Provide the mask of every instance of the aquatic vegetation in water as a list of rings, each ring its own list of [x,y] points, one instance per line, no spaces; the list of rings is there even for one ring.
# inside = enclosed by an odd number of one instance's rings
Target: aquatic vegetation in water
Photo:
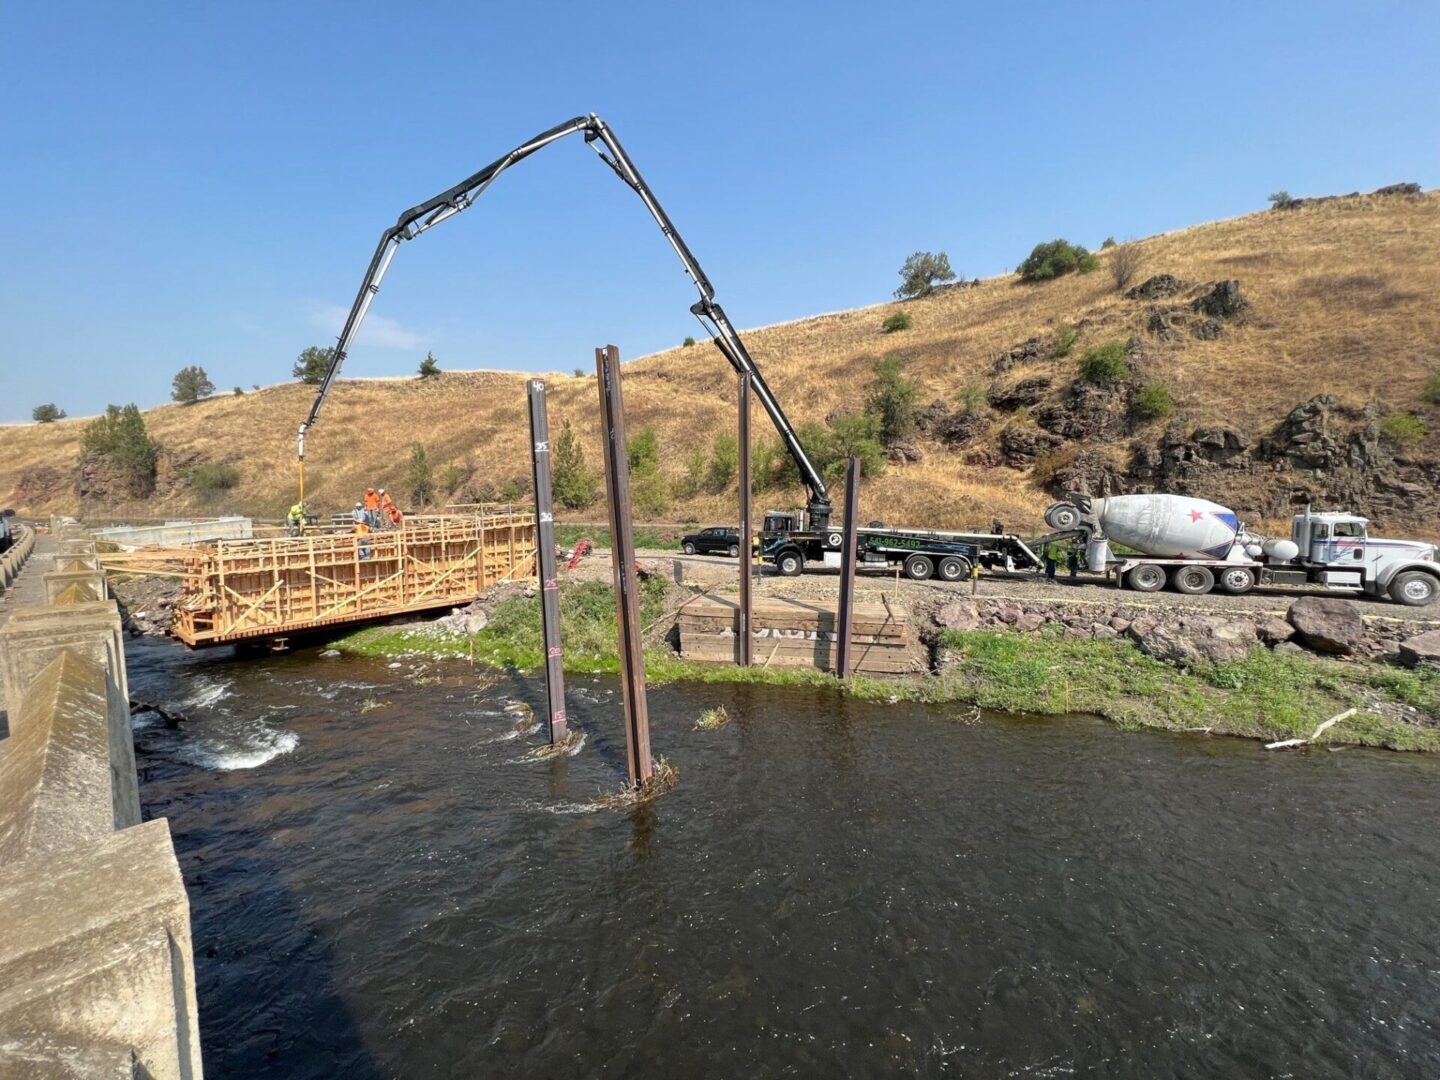
[[[527,760],[546,760],[561,757],[570,757],[578,753],[583,746],[586,740],[585,734],[577,729],[569,729],[565,736],[553,744],[547,744],[530,750],[525,756]]]
[[[360,704],[359,711],[362,715],[376,709],[388,706],[391,703],[387,701],[382,701],[372,698],[366,698]]]
[[[694,725],[694,731],[712,731],[726,726],[730,721],[730,717],[724,706],[720,705],[706,710],[699,716]]]
[[[634,787],[626,786],[616,792],[599,794],[591,804],[599,809],[626,809],[648,803],[675,787],[679,779],[679,771],[662,756],[652,762],[652,775],[649,780]]]

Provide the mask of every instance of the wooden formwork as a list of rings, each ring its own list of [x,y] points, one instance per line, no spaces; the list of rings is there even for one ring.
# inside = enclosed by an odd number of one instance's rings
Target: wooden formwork
[[[350,531],[327,531],[308,536],[219,541],[167,554],[172,573],[184,582],[184,593],[177,607],[173,633],[188,645],[196,647],[300,633],[313,629],[466,603],[496,583],[535,577],[536,525],[534,513],[498,512],[407,518],[402,528],[376,531],[363,538]]]

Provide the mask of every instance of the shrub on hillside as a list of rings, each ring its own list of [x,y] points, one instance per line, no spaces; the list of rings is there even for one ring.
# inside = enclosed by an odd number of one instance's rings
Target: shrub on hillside
[[[912,299],[930,295],[937,283],[953,281],[956,276],[951,268],[947,253],[915,252],[906,259],[899,271],[903,283],[893,294],[900,299]]]
[[[1071,324],[1061,324],[1056,330],[1053,336],[1052,349],[1052,356],[1056,358],[1062,358],[1068,355],[1079,338],[1079,330]]]
[[[1107,236],[1101,244],[1101,250],[1104,250],[1115,247],[1117,243],[1113,236]]]
[[[159,447],[148,435],[143,418],[137,406],[133,403],[126,406],[108,405],[105,413],[87,425],[82,441],[82,454],[101,456],[118,479],[124,492],[135,499],[147,497],[154,492]]]
[[[431,352],[427,351],[427,355],[420,363],[418,369],[418,376],[423,379],[431,377],[440,374],[440,369],[436,360]]]
[[[1125,343],[1120,341],[1112,341],[1086,351],[1079,360],[1079,371],[1082,379],[1099,386],[1112,386],[1124,380],[1131,373]]]
[[[1422,390],[1422,396],[1428,403],[1440,405],[1440,369],[1436,369],[1429,374]],[[59,415],[64,416],[63,412]]]
[[[1160,383],[1152,382],[1144,385],[1135,392],[1131,402],[1132,415],[1142,423],[1163,418],[1172,414],[1175,407],[1173,396],[1167,387]]]
[[[1020,265],[1017,272],[1023,281],[1049,280],[1072,272],[1087,273],[1097,268],[1099,264],[1098,258],[1081,245],[1073,244],[1063,238],[1038,244]]]
[[[1294,198],[1286,191],[1282,189],[1268,196],[1268,200],[1271,204],[1272,209],[1277,210],[1285,210],[1294,208],[1299,201]]]
[[[961,413],[968,416],[978,414],[985,408],[987,401],[987,393],[986,388],[982,383],[972,382],[964,385],[955,397]]]
[[[882,332],[891,333],[912,329],[913,321],[910,315],[905,312],[896,312],[885,318],[882,324]]]
[[[1407,446],[1418,442],[1426,436],[1428,430],[1423,418],[1410,414],[1393,414],[1381,420],[1380,431],[1382,438],[1398,446]]]
[[[245,390],[244,392],[243,388],[237,385],[233,390],[233,396],[244,396]]]
[[[46,403],[35,407],[32,411],[32,420],[37,423],[50,423],[66,417],[66,412],[58,407],[53,403]]]
[[[728,489],[736,480],[738,475],[739,453],[738,437],[728,432],[719,432],[715,437],[704,481],[705,488],[712,494],[718,494]]]
[[[884,470],[887,455],[882,440],[882,434],[878,417],[867,414],[853,414],[837,417],[832,424],[826,448],[828,458],[823,466],[816,462],[824,475],[833,480],[844,478],[848,457],[859,458],[861,475],[866,478],[878,477]]]
[[[875,419],[879,439],[887,446],[912,436],[916,428],[917,414],[915,403],[919,388],[917,384],[903,375],[904,357],[889,355],[876,362],[874,367],[875,377],[870,386],[865,405],[865,413]]]
[[[787,457],[778,439],[758,439],[751,450],[751,480],[753,493],[761,493],[771,490],[781,482],[780,475],[782,461]]]
[[[690,347],[695,345],[695,339],[691,336],[686,336],[682,342],[682,347]]]
[[[189,485],[193,493],[199,498],[207,501],[218,497],[236,486],[239,480],[238,470],[232,465],[222,463],[209,462],[198,465],[189,472]]]
[[[1141,263],[1139,249],[1132,243],[1112,247],[1108,257],[1108,266],[1117,290],[1124,290],[1137,274]]]

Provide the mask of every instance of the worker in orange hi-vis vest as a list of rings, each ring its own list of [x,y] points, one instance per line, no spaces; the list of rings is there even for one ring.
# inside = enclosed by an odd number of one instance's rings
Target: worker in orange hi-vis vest
[[[403,514],[383,487],[380,491],[380,508],[392,527],[399,527],[403,521]]]
[[[372,528],[378,527],[380,523],[380,499],[374,488],[370,487],[366,489],[363,502],[368,522]]]

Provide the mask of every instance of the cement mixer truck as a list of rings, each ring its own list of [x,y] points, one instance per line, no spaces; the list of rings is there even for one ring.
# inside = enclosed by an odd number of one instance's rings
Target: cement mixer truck
[[[1418,541],[1383,539],[1368,536],[1367,518],[1347,513],[1317,513],[1308,508],[1293,517],[1289,539],[1265,537],[1248,531],[1233,510],[1207,500],[1170,494],[1137,494],[1100,498],[1071,493],[1047,510],[1044,518],[1054,537],[1068,536],[1084,542],[1086,567],[1093,572],[1113,573],[1119,586],[1150,593],[1167,585],[1184,594],[1206,594],[1214,588],[1240,595],[1260,585],[1315,586],[1391,599],[1407,606],[1425,606],[1440,596],[1440,572],[1435,545]]]

